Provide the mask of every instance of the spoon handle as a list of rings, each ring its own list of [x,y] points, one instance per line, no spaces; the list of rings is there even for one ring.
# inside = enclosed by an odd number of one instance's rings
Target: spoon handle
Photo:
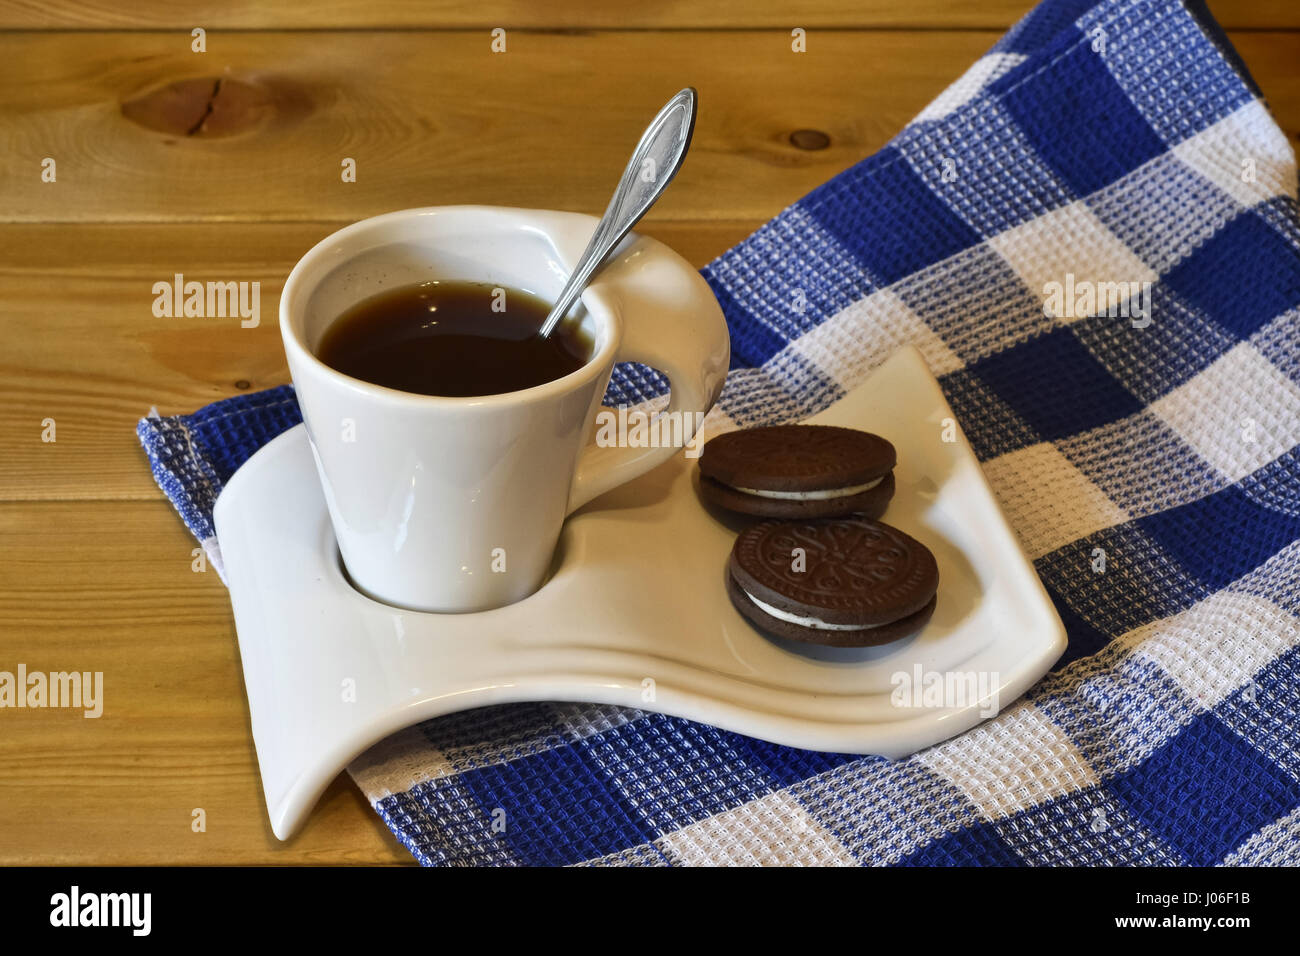
[[[540,330],[540,337],[546,338],[571,308],[592,277],[635,224],[644,216],[679,170],[689,147],[697,110],[697,95],[694,88],[687,87],[675,95],[659,112],[645,130],[624,171],[621,180],[577,265]]]

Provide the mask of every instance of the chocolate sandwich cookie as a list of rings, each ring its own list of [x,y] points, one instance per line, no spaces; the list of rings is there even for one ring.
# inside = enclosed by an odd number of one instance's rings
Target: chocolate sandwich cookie
[[[699,460],[702,497],[721,508],[761,517],[800,519],[835,517],[856,514],[875,519],[883,514],[894,492],[895,448],[889,441],[871,433],[835,426],[779,425],[740,430],[719,436],[707,442]]]
[[[935,607],[939,572],[933,555],[923,543],[886,524],[860,517],[799,522],[766,521],[743,532],[737,539],[729,561],[728,592],[737,610],[758,628],[789,639],[826,645],[851,647],[883,644],[913,634],[927,623]]]

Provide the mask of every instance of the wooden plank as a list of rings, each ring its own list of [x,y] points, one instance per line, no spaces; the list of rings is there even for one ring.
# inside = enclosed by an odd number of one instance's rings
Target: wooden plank
[[[882,145],[992,43],[992,33],[828,33],[798,55],[780,33],[658,33],[524,34],[511,41],[506,54],[492,54],[485,36],[465,33],[240,33],[213,39],[206,54],[190,53],[187,37],[165,34],[0,34],[0,216],[9,221],[350,220],[380,211],[422,204],[487,203],[602,211],[639,131],[668,95],[689,81],[700,89],[702,107],[691,158],[652,215],[654,220],[762,220]],[[827,149],[801,149],[791,142],[792,131],[808,128],[828,134]],[[41,161],[55,159],[57,182],[41,183]],[[357,162],[357,182],[340,181],[345,157]]]
[[[1245,32],[1230,34],[1231,40],[1262,92],[1274,117],[1294,148],[1300,143],[1300,68],[1300,32]],[[1300,2],[1295,8],[1300,11]]]
[[[484,37],[466,33],[241,33],[215,38],[207,54],[192,54],[183,38],[166,34],[0,34],[0,199],[0,218],[11,221],[349,220],[415,204],[494,203],[601,211],[633,141],[667,94],[687,81],[700,87],[702,107],[692,157],[652,215],[652,220],[765,219],[847,166],[879,148],[994,41],[992,32],[827,33],[798,55],[778,33],[659,33],[523,34],[503,54],[492,54]],[[1300,129],[1295,66],[1300,33],[1246,33],[1237,40],[1288,134]],[[827,148],[799,149],[791,135],[802,128],[826,133]],[[56,161],[57,182],[40,181],[45,158]],[[357,182],[342,182],[343,160],[356,160]]]
[[[520,0],[492,0],[468,5],[454,0],[395,0],[382,4],[364,4],[349,0],[323,0],[308,5],[285,0],[190,3],[181,8],[169,0],[139,0],[128,5],[105,0],[64,0],[52,4],[33,0],[0,0],[0,29],[169,29],[187,32],[198,25],[210,30],[339,28],[536,29],[790,28],[797,25],[812,29],[915,28],[1007,28],[1034,6],[1032,0],[981,0],[980,4],[947,0],[823,0],[814,6],[795,11],[786,0],[722,0],[709,4],[681,2],[634,4],[613,0],[539,4]],[[1211,10],[1225,27],[1300,27],[1300,7],[1291,0],[1211,0]]]
[[[192,224],[0,225],[0,341],[0,500],[160,497],[134,433],[135,422],[154,405],[164,414],[188,412],[220,398],[288,381],[278,329],[278,299],[283,280],[298,257],[336,227],[332,223]],[[179,273],[196,280],[261,282],[261,320],[258,328],[242,328],[239,319],[158,318],[152,314],[152,285]],[[703,265],[749,233],[757,222],[652,223],[644,230],[674,247],[696,265]],[[45,419],[55,420],[54,443],[41,441]]]
[[[954,3],[949,0],[823,0],[815,8],[796,11],[778,0],[727,0],[706,4],[675,2],[636,5],[614,0],[540,4],[519,0],[489,0],[471,5],[453,0],[394,0],[381,4],[364,4],[349,0],[325,0],[307,5],[284,0],[191,3],[181,8],[164,0],[149,0],[125,5],[106,0],[68,0],[48,4],[27,0],[0,0],[0,27],[26,29],[168,29],[188,31],[198,25],[210,30],[253,30],[333,28],[534,29],[789,28],[934,27],[1006,27],[1032,7],[1032,0],[984,0],[979,4]]]
[[[0,473],[0,498],[155,498],[160,496],[134,432],[135,422],[156,404],[163,413],[185,412],[240,390],[237,381],[252,390],[287,381],[276,318],[280,285],[296,257],[331,230],[328,225],[290,227],[133,225],[72,228],[65,226],[0,226],[4,296],[0,327],[6,346],[0,360],[0,442],[5,461]],[[166,319],[153,316],[153,282],[168,281],[177,272],[202,281],[262,281],[261,318],[258,328],[242,328],[239,319]],[[42,441],[45,421],[54,420],[54,442]]]
[[[0,668],[14,674],[20,662],[31,671],[98,671],[103,673],[103,711],[97,720],[67,709],[3,710],[0,753],[0,864],[325,863],[411,863],[410,855],[393,839],[346,775],[335,782],[302,834],[283,844],[270,831],[258,775],[229,600],[215,572],[191,570],[191,539],[165,501],[143,502],[49,502],[0,505]],[[206,811],[206,833],[191,830],[194,808]]]

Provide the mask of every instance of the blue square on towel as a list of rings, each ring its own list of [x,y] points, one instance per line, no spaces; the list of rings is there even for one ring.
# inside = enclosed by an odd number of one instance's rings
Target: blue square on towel
[[[1118,635],[1185,610],[1209,595],[1203,585],[1189,575],[1178,560],[1169,554],[1133,520],[1096,531],[1034,560],[1035,568],[1044,582],[1071,607],[1085,610],[1089,623],[1103,634]],[[1116,587],[1113,580],[1116,560],[1141,579],[1143,587]]]
[[[1252,92],[1248,74],[1205,7],[1205,0],[1185,0],[1181,3],[1128,0],[1096,4],[1079,19],[1078,26],[1091,39],[1105,35],[1104,62],[1123,92],[1166,144],[1173,145],[1193,136],[1251,100]],[[1177,108],[1173,104],[1195,104],[1194,108]]]
[[[999,834],[995,824],[981,822],[972,826],[943,836],[902,859],[898,865],[909,867],[960,866],[1024,866],[1024,862]]]
[[[955,213],[910,166],[895,146],[883,149],[810,193],[799,205],[863,265],[877,286],[885,286],[980,242],[980,236]]]
[[[1261,507],[1284,515],[1300,516],[1300,446],[1296,446],[1241,480],[1237,486],[1247,497]],[[1270,600],[1294,614],[1300,614],[1300,586],[1286,586],[1284,580],[1268,579],[1268,590],[1264,592]]]
[[[1052,670],[1059,670],[1078,659],[1091,656],[1104,648],[1111,640],[1110,636],[1096,627],[1075,610],[1063,595],[1045,583],[1045,587],[1066,630],[1068,641],[1067,647],[1061,658],[1053,665]]]
[[[205,406],[188,416],[188,426],[192,434],[201,442],[208,453],[207,458],[220,481],[225,483],[242,464],[272,438],[303,421],[296,399],[296,393],[291,385],[284,385],[266,391],[236,396]]]
[[[1078,28],[1071,28],[1053,45],[1064,50],[1050,67],[1023,77],[1019,70],[995,82],[991,88],[1002,96],[1004,105],[1042,157],[1081,198],[1127,174],[1165,151],[1164,144],[1130,101]]]
[[[779,330],[772,325],[762,321],[747,308],[725,284],[710,277],[706,274],[713,293],[722,311],[728,327],[730,346],[729,370],[761,366],[787,346],[790,340]]]
[[[761,768],[771,782],[774,789],[782,789],[812,778],[860,758],[854,755],[806,750],[783,746],[743,735],[733,734],[733,744],[737,755],[746,765]]]
[[[492,764],[461,772],[456,779],[461,790],[471,794],[482,813],[482,841],[501,840],[509,846],[513,858],[527,865],[568,865],[612,854],[655,840],[658,836],[599,765],[583,741],[572,744],[523,755],[503,763]],[[503,810],[504,832],[494,832],[491,827],[496,809]]]
[[[638,814],[655,833],[669,833],[721,814],[770,793],[777,784],[762,767],[738,752],[733,743],[742,737],[710,726],[653,713],[647,714],[589,737],[585,742],[592,758],[617,785],[629,804],[637,808]],[[645,761],[645,754],[655,754],[659,759],[652,764]]]
[[[1037,444],[1040,438],[1032,427],[967,367],[942,376],[940,383],[946,398],[955,414],[962,433],[980,461],[987,461],[1011,451]]]
[[[990,356],[970,366],[970,370],[1046,440],[1060,439],[1141,411],[1141,403],[1102,366],[1068,329],[1058,329]]]
[[[602,404],[611,407],[622,405],[631,406],[669,392],[669,384],[666,378],[656,370],[641,363],[625,362],[616,364],[612,371]]]
[[[1241,488],[1230,486],[1220,491],[1186,504],[1138,519],[1135,524],[1183,567],[1187,574],[1212,590],[1217,590],[1254,569],[1300,537],[1300,515],[1288,514],[1268,508],[1251,499]]]
[[[1259,752],[1266,755],[1292,779],[1300,779],[1300,739],[1294,729],[1300,725],[1300,646],[1293,646],[1265,667],[1214,708],[1215,716]]]
[[[1163,280],[1193,306],[1234,334],[1243,338],[1250,336],[1270,320],[1300,303],[1300,255],[1266,221],[1248,211],[1236,218],[1171,270]]]
[[[1256,831],[1300,806],[1300,786],[1211,714],[1202,714],[1142,763],[1109,780],[1107,788],[1153,831],[1184,855],[1189,865],[1206,866],[1218,863]]]

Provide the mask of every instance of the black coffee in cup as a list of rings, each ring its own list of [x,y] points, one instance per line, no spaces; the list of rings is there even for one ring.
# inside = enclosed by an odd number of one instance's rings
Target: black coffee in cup
[[[377,385],[418,394],[453,397],[492,395],[529,388],[564,376],[583,366],[592,357],[592,344],[573,320],[563,321],[546,340],[537,334],[549,311],[549,303],[528,291],[482,283],[440,280],[394,288],[362,301],[339,316],[326,331],[315,353],[321,361],[340,372]]]

